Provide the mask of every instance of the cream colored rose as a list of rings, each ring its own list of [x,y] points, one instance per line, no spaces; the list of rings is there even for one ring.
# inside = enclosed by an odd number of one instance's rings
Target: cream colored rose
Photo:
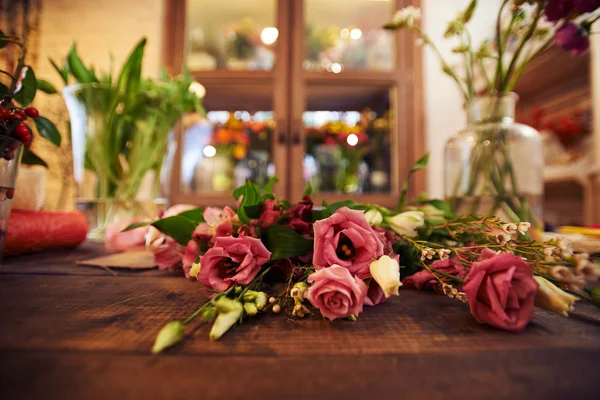
[[[407,211],[402,213],[401,213],[387,219],[387,221],[391,228],[395,232],[400,235],[411,237],[415,237],[419,234],[416,231],[416,229],[423,226],[425,222],[425,216],[423,212],[419,211]]]
[[[543,277],[537,276],[533,276],[539,285],[539,288],[535,298],[535,305],[539,307],[564,316],[568,316],[568,312],[574,311],[574,304],[578,299],[577,297],[565,292]]]
[[[379,285],[383,291],[386,298],[388,298],[392,295],[399,295],[398,289],[402,284],[400,281],[400,270],[398,262],[394,259],[388,256],[384,255],[377,260],[372,262],[370,265],[370,272],[373,278]]]

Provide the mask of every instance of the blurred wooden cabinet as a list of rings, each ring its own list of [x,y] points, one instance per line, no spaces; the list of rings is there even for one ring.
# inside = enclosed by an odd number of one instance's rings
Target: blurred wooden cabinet
[[[173,73],[180,73],[185,65],[206,90],[205,103],[207,118],[192,116],[185,118],[176,134],[177,146],[171,180],[171,199],[172,203],[215,204],[232,204],[231,189],[249,178],[262,184],[269,176],[278,176],[277,194],[295,200],[300,198],[307,181],[311,182],[316,192],[315,197],[329,202],[349,198],[363,202],[375,202],[391,206],[395,204],[408,170],[424,151],[421,51],[410,34],[382,31],[381,25],[391,19],[396,9],[411,5],[419,6],[419,0],[231,0],[219,2],[208,0],[170,0],[166,8],[165,63]],[[422,174],[411,184],[413,193],[424,189],[424,178]]]

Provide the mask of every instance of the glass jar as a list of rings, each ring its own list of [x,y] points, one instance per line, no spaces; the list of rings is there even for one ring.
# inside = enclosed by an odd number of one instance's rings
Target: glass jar
[[[543,176],[543,151],[541,137],[535,129],[514,121],[515,109],[518,97],[514,92],[497,96],[484,96],[475,98],[466,105],[468,126],[448,140],[445,147],[445,196],[459,216],[496,216],[506,221],[527,221],[537,228],[542,228],[542,207],[544,183]]]

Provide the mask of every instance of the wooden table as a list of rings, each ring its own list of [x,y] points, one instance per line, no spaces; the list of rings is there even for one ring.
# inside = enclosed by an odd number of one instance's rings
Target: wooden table
[[[158,329],[172,318],[183,318],[193,312],[203,297],[199,285],[185,280],[181,275],[158,271],[120,272],[115,277],[105,270],[76,265],[75,261],[103,253],[97,245],[88,244],[77,250],[9,258],[0,270],[0,399],[349,399],[487,399],[502,398],[553,399],[600,398],[600,311],[582,304],[568,320],[537,309],[535,319],[522,334],[512,334],[477,324],[463,304],[440,295],[409,290],[378,307],[366,309],[357,322],[327,323],[316,317],[298,321],[272,315],[262,316],[236,327],[217,342],[208,341],[208,325],[193,324],[184,343],[159,356],[150,355],[150,349]]]

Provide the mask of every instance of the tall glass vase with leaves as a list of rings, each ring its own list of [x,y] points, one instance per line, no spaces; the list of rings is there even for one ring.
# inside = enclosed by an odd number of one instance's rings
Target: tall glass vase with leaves
[[[477,0],[472,0],[447,26],[444,38],[456,42],[453,51],[461,61],[462,67],[452,67],[431,39],[418,25],[421,15],[420,9],[410,7],[400,10],[384,28],[393,30],[406,29],[418,35],[421,43],[431,49],[439,60],[444,73],[454,80],[463,96],[468,122],[468,126],[447,140],[445,151],[445,195],[459,215],[496,215],[509,221],[531,221],[537,229],[542,227],[541,201],[543,194],[543,161],[541,140],[536,130],[513,121],[518,96],[511,92],[530,61],[554,44],[574,54],[584,54],[589,46],[590,29],[597,16],[593,13],[600,5],[597,0],[566,2],[558,0],[503,0],[497,15],[494,41],[485,40],[478,46],[474,46],[468,26],[477,8]]]
[[[169,137],[174,126],[184,113],[191,112],[204,113],[198,93],[204,93],[187,71],[181,76],[171,78],[163,71],[160,81],[142,78],[141,69],[146,40],[142,39],[136,46],[123,66],[118,77],[114,79],[110,72],[99,77],[81,61],[74,44],[66,58],[65,66],[61,67],[51,60],[66,85],[63,95],[70,114],[75,177],[78,185],[77,202],[80,209],[86,210],[94,228],[90,233],[89,238],[100,240],[104,238],[104,230],[110,223],[121,219],[142,218],[154,218],[167,201],[160,198],[160,176],[169,148]],[[68,85],[73,77],[76,84]]]

